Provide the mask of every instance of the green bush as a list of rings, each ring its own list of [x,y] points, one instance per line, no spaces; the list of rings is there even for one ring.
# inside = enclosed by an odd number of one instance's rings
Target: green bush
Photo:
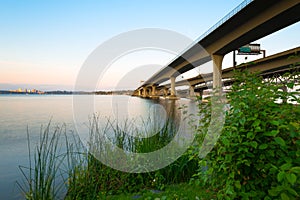
[[[283,83],[272,80],[264,81],[263,78],[248,72],[237,72],[234,78],[236,80],[228,94],[227,100],[229,101],[230,107],[226,114],[226,120],[220,138],[212,151],[200,162],[199,171],[196,175],[198,182],[202,181],[206,184],[214,187],[219,199],[295,199],[300,198],[300,117],[299,96],[295,93],[282,89]],[[298,73],[281,76],[288,88],[294,88],[299,82],[299,74]],[[209,168],[203,172],[203,165]],[[207,115],[207,110],[205,110],[203,114]],[[291,101],[295,103],[286,103]]]

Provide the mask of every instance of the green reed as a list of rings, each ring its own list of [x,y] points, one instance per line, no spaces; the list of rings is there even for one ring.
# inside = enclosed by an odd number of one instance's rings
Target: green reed
[[[57,177],[63,176],[63,172],[61,170],[61,166],[65,158],[65,155],[60,154],[61,150],[61,145],[59,140],[62,134],[65,133],[65,126],[55,127],[50,135],[51,127],[49,122],[45,129],[40,131],[39,141],[38,145],[35,147],[33,153],[31,150],[31,146],[30,142],[29,131],[27,131],[28,144],[29,154],[29,167],[21,166],[19,168],[24,177],[24,184],[18,183],[21,189],[25,194],[26,199],[58,199],[62,192],[64,188],[64,183]]]
[[[108,195],[132,192],[136,192],[148,188],[159,189],[163,189],[165,185],[174,183],[187,182],[196,171],[198,161],[189,159],[188,153],[186,153],[170,165],[164,168],[153,172],[141,173],[129,173],[116,170],[104,164],[95,158],[90,152],[96,152],[108,156],[113,155],[114,151],[111,147],[104,143],[103,137],[109,137],[115,145],[127,151],[139,153],[150,152],[159,149],[172,140],[176,131],[176,126],[170,119],[163,126],[159,128],[149,119],[142,121],[142,127],[148,127],[147,130],[136,126],[136,121],[132,120],[126,120],[122,122],[111,120],[94,115],[89,121],[88,129],[89,133],[89,142],[86,147],[82,143],[78,135],[73,133],[69,134],[66,133],[66,126],[56,127],[52,130],[50,122],[45,129],[41,131],[40,140],[36,147],[32,150],[28,131],[29,167],[20,167],[24,180],[23,184],[17,183],[25,194],[26,199],[34,200],[37,199],[101,199]],[[139,138],[140,134],[151,137]],[[143,131],[147,131],[146,135]]]

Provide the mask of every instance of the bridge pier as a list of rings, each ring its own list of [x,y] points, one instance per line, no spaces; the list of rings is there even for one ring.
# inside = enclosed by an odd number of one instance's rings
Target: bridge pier
[[[194,98],[196,96],[195,93],[194,88],[195,90],[195,86],[190,85],[189,90],[189,94],[190,98]]]
[[[288,89],[286,85],[285,85],[283,86],[282,87],[282,91],[285,93],[287,93]],[[287,97],[284,97],[282,100],[283,103],[287,103],[287,99],[288,101]]]
[[[144,86],[141,90],[141,97],[144,97],[145,95],[145,90]]]
[[[143,88],[143,95],[141,95],[145,98],[147,98],[149,94],[148,93],[148,89],[147,88]]]
[[[157,86],[156,85],[152,85],[150,89],[148,97],[153,98],[159,98],[158,91],[157,90]]]
[[[152,96],[156,96],[156,86],[152,85],[152,93],[151,91]]]
[[[176,77],[170,77],[171,83],[171,97],[175,97],[176,95],[175,85],[175,81]]]
[[[217,93],[221,94],[222,84],[222,64],[224,56],[222,55],[218,55],[214,54],[210,57],[212,57],[213,65],[213,89],[216,89],[220,91]]]
[[[202,90],[200,90],[199,93],[199,100],[203,101],[201,100],[203,100],[203,95],[204,91]]]
[[[171,83],[171,93],[169,97],[168,95],[168,99],[176,100],[179,99],[176,95],[175,85],[175,81],[176,77],[170,77]]]

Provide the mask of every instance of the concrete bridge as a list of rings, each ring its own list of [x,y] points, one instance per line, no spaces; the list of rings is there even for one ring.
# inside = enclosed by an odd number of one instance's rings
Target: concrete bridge
[[[176,86],[176,77],[192,69],[213,60],[213,73],[209,75],[212,78],[213,88],[221,88],[222,84],[222,63],[224,56],[228,53],[237,49],[242,46],[250,43],[297,22],[300,20],[300,0],[246,0],[206,32],[182,54],[177,57],[166,66],[156,73],[135,90],[134,95],[145,97],[157,97],[157,88],[163,88],[164,94],[171,97],[171,98],[176,97],[175,84]],[[160,84],[168,80],[171,82],[169,86],[161,86]],[[170,87],[170,92],[167,91]]]
[[[251,72],[258,72],[264,77],[268,77],[277,74],[282,74],[288,71],[293,70],[299,70],[300,66],[300,47],[298,47],[279,53],[263,58],[253,61],[239,65],[239,66],[227,68],[222,71],[222,85],[225,86],[231,85],[234,81],[232,78],[234,74],[234,70],[243,70],[247,69]],[[200,96],[203,94],[203,90],[207,89],[212,88],[213,73],[209,73],[198,76],[189,79],[176,82],[176,86],[189,86],[190,88],[189,96],[193,97],[196,94],[193,92],[197,92]],[[169,89],[171,86],[171,84],[166,84],[158,87],[157,88],[158,91],[164,89]]]
[[[261,76],[268,77],[277,74],[282,74],[288,71],[295,70],[300,70],[300,46],[286,51],[253,61],[246,63],[244,63],[238,66],[227,68],[222,71],[222,86],[226,86],[230,85],[235,81],[232,78],[234,74],[234,70],[243,70],[247,69],[251,72],[260,72]],[[200,76],[193,77],[186,80],[179,81],[174,84],[177,86],[189,86],[189,96],[191,97],[195,96],[195,91],[202,97],[203,90],[207,89],[212,88],[213,73],[207,73]],[[150,97],[167,96],[170,94],[169,90],[171,87],[171,83],[167,84],[161,85],[153,89],[153,86],[147,87],[147,93],[142,97]]]

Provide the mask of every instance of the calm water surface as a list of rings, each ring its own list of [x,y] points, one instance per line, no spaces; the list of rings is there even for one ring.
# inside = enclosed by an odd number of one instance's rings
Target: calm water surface
[[[28,166],[27,128],[28,128],[32,146],[37,143],[40,130],[42,125],[46,126],[51,119],[51,125],[60,125],[64,122],[67,126],[67,130],[74,131],[76,130],[73,118],[73,96],[69,95],[0,95],[0,199],[23,199],[21,192],[15,182],[23,180],[18,165]],[[166,110],[166,114],[172,110],[176,110],[183,105],[187,105],[191,109],[196,109],[194,102],[186,99],[176,101],[166,100],[152,100],[126,96],[100,96],[94,96],[94,112],[104,117],[121,120],[126,119],[146,118],[153,114],[153,110]],[[81,116],[81,121],[75,123],[84,124],[88,123],[89,116]],[[175,113],[174,117],[179,117]],[[89,113],[91,117],[93,113]],[[161,114],[164,112],[158,112]]]

